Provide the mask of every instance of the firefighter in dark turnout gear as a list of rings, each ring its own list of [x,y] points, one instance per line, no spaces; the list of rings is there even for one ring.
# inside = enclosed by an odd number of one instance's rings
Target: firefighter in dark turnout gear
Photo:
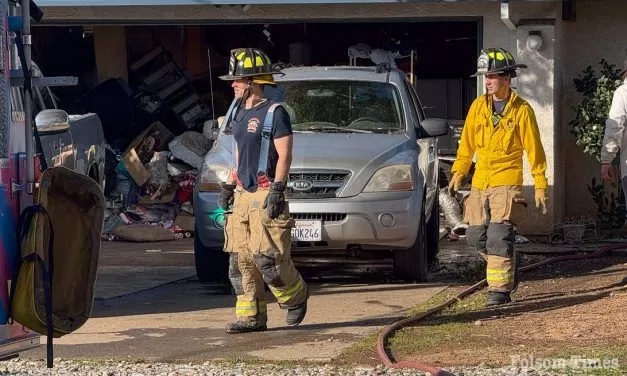
[[[232,206],[232,213],[226,215],[224,251],[230,254],[229,277],[237,296],[236,309],[236,321],[225,326],[228,333],[240,333],[267,330],[267,305],[265,297],[264,282],[269,286],[280,307],[287,310],[287,325],[298,325],[304,318],[307,310],[308,286],[294,266],[291,257],[291,229],[294,225],[285,196],[286,185],[292,156],[292,128],[289,115],[281,105],[265,98],[263,85],[274,85],[273,74],[281,74],[273,70],[269,57],[262,51],[252,48],[231,50],[229,73],[220,79],[231,81],[235,96],[234,107],[229,115],[234,144],[235,167],[229,179],[223,183],[218,203],[227,212]]]
[[[517,287],[517,258],[514,249],[515,234],[514,228],[524,216],[526,205],[522,196],[523,170],[523,151],[526,151],[534,181],[536,206],[546,215],[546,159],[534,111],[528,103],[511,90],[511,77],[516,77],[516,69],[527,66],[515,63],[513,56],[506,50],[498,48],[482,50],[478,59],[476,76],[484,75],[487,94],[475,99],[470,108],[463,129],[456,160],[451,169],[453,175],[449,185],[449,192],[457,191],[463,178],[469,171],[475,151],[477,156],[471,191],[464,204],[464,219],[469,225],[466,234],[467,241],[485,255],[487,262],[486,278],[488,285],[488,306],[504,304],[511,301],[511,294]]]

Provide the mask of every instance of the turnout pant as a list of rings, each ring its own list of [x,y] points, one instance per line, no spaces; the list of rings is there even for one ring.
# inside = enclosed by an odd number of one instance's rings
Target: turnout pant
[[[298,306],[307,299],[307,285],[293,264],[291,257],[291,229],[295,224],[289,213],[289,206],[287,202],[284,213],[275,219],[270,219],[262,207],[269,190],[260,188],[255,193],[247,192],[238,186],[235,192],[232,214],[226,216],[224,251],[230,253],[229,278],[237,296],[236,309],[237,320],[267,323],[267,310],[264,286],[265,281],[282,309],[287,309]]]
[[[466,231],[466,236],[468,244],[476,247],[479,252],[484,253],[487,261],[486,277],[488,285],[488,291],[512,292],[517,287],[517,257],[514,251],[515,232],[513,227],[523,217],[526,206],[521,191],[521,186],[496,186],[481,190],[473,186],[469,195],[464,204],[464,219],[469,225]]]

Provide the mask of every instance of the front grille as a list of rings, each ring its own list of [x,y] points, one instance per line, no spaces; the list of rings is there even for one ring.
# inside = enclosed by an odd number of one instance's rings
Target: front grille
[[[326,222],[340,222],[346,219],[347,215],[346,213],[291,213],[292,217],[296,220],[316,220]]]
[[[296,199],[313,198],[332,198],[336,197],[337,192],[348,180],[351,172],[342,170],[321,170],[319,171],[300,171],[290,172],[286,192],[287,197]]]

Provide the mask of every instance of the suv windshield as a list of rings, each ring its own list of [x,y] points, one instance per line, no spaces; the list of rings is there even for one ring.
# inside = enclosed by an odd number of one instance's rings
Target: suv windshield
[[[277,89],[271,88],[272,93],[268,93],[271,97],[286,104],[292,120],[293,130],[297,132],[354,133],[401,133],[405,131],[402,112],[402,104],[397,89],[391,84],[378,82],[356,81],[331,81],[279,81]]]

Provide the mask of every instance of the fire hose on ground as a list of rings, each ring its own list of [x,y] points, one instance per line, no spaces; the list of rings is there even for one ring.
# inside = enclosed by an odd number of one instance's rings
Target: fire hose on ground
[[[457,302],[467,296],[483,288],[487,283],[485,278],[447,301],[419,315],[398,321],[385,328],[379,335],[377,343],[377,352],[380,358],[387,367],[396,368],[401,368],[416,369],[423,372],[427,372],[435,376],[455,376],[455,375],[438,367],[433,366],[419,361],[411,360],[407,360],[396,362],[392,361],[386,350],[385,346],[387,337],[396,331],[404,327],[411,326],[433,314],[437,313]],[[544,265],[560,261],[585,259],[597,257],[607,252],[627,249],[627,244],[621,243],[606,246],[593,253],[586,254],[557,256],[519,268],[519,271],[528,271]]]

